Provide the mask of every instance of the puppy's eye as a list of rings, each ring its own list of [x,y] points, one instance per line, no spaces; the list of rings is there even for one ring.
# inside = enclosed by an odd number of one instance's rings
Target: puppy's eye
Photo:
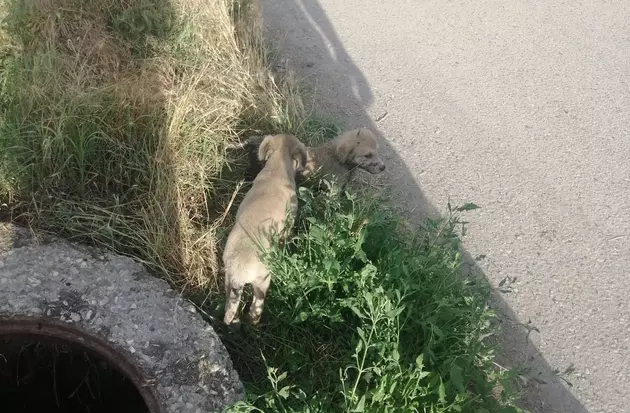
[[[365,155],[365,158],[370,159],[374,156],[373,155],[372,153],[369,153]]]

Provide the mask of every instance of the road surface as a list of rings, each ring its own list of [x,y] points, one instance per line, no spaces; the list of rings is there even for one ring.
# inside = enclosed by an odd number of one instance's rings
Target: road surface
[[[517,277],[512,294],[497,294],[496,300],[505,315],[505,364],[526,363],[545,384],[532,385],[526,406],[537,412],[630,413],[630,175],[630,2],[626,0],[396,0],[262,0],[267,34],[317,98],[317,109],[335,115],[349,126],[373,127],[384,140],[390,180],[406,192],[407,200],[419,215],[441,213],[450,198],[454,203],[472,201],[483,207],[467,217],[471,224],[464,244],[468,258],[486,256],[475,263],[495,286],[506,277]],[[574,364],[575,372],[565,377],[573,384],[571,388],[551,372]],[[526,342],[524,325],[529,321],[541,331],[532,333]]]

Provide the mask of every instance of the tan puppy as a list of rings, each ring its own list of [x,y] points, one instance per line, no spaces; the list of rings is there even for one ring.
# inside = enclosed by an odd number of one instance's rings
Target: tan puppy
[[[266,164],[254,180],[251,188],[248,192],[237,210],[236,222],[228,237],[223,256],[225,268],[225,282],[226,298],[224,322],[229,325],[239,321],[235,319],[244,286],[252,283],[254,297],[248,312],[248,316],[252,324],[258,324],[262,313],[265,299],[271,281],[269,272],[260,257],[261,250],[270,246],[271,237],[276,234],[283,238],[288,211],[290,219],[294,219],[297,211],[296,185],[295,180],[296,172],[304,168],[307,153],[305,145],[292,135],[265,136],[258,150],[258,159]],[[287,229],[291,229],[292,223],[288,223]]]
[[[302,172],[298,174],[298,178],[307,178],[309,182],[316,177],[337,176],[342,185],[349,181],[358,167],[373,174],[377,174],[385,170],[385,166],[378,153],[378,142],[375,136],[369,129],[360,128],[345,132],[333,139],[317,147],[307,147],[308,155],[307,165]],[[249,179],[253,179],[262,167],[255,154],[255,150],[263,138],[259,136],[253,136],[241,144],[234,145],[231,149],[244,148],[248,151],[250,159],[250,169],[247,174]]]
[[[386,168],[378,153],[378,142],[375,136],[369,129],[360,128],[345,132],[332,140],[318,147],[309,147],[307,165],[301,175],[306,178],[316,175],[323,178],[332,175],[338,177],[340,183],[344,184],[348,182],[357,168],[362,169],[372,174],[382,173]]]

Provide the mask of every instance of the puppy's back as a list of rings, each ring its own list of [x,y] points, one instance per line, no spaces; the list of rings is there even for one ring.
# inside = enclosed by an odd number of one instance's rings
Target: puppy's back
[[[260,249],[269,247],[271,238],[274,234],[283,235],[287,213],[294,216],[297,203],[295,188],[295,171],[292,154],[297,150],[302,158],[306,158],[306,149],[303,144],[291,135],[280,135],[274,137],[273,145],[267,150],[272,153],[267,160],[266,164],[253,181],[252,186],[241,203],[237,211],[235,224],[228,237],[223,257],[226,268],[244,275],[251,271],[255,272],[261,270],[258,256]]]

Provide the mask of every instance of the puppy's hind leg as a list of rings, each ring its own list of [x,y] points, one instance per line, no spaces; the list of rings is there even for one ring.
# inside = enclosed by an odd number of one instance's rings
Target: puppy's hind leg
[[[249,309],[248,314],[248,319],[252,325],[256,325],[259,323],[263,310],[265,300],[270,284],[271,279],[270,274],[266,273],[264,277],[262,277],[258,280],[252,284],[254,297]]]
[[[244,287],[244,285],[240,283],[233,282],[231,277],[226,277],[226,283],[225,287],[226,291],[226,297],[225,308],[224,323],[228,325],[232,325],[236,324],[241,320],[235,319],[235,318],[240,302]]]

